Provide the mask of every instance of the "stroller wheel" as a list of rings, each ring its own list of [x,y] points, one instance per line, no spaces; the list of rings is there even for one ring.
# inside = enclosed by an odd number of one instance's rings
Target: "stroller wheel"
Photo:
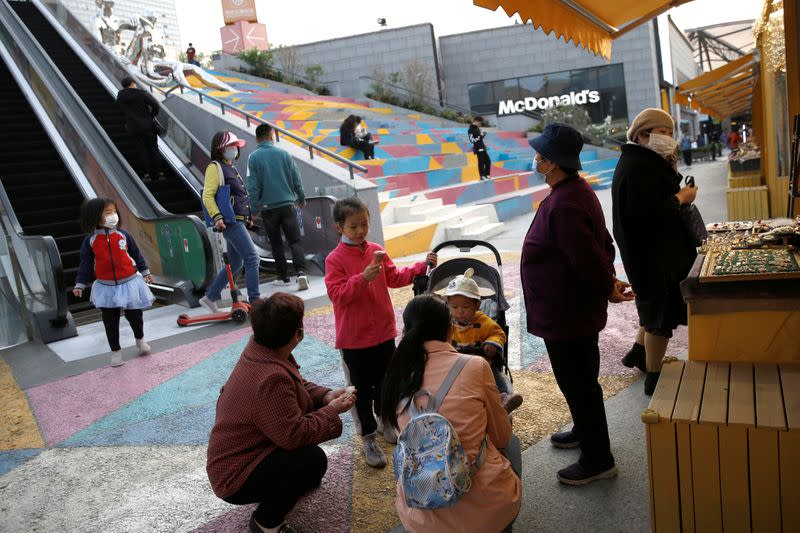
[[[178,317],[177,322],[178,326],[182,327],[187,325],[187,321],[189,318],[189,316],[185,314],[182,314]]]
[[[247,316],[247,312],[242,309],[237,309],[232,312],[232,319],[237,322],[243,322],[246,320]]]

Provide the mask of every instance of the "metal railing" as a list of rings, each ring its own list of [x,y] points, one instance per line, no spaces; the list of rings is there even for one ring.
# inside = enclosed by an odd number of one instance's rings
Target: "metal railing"
[[[280,142],[280,134],[297,141],[303,145],[308,149],[310,158],[314,159],[314,150],[339,162],[343,163],[347,166],[351,180],[355,179],[354,170],[366,173],[368,169],[336,153],[278,126],[275,124],[235,107],[221,99],[208,95],[200,91],[193,87],[180,83],[174,80],[175,85],[165,91],[159,87],[157,88],[168,98],[174,91],[179,90],[182,95],[187,91],[195,93],[199,96],[199,101],[201,105],[207,100],[214,102],[220,106],[222,114],[225,114],[227,108],[234,112],[243,116],[249,129],[253,122],[260,124],[266,124],[272,127],[275,133],[275,138],[276,142]],[[152,91],[155,86],[149,83]]]

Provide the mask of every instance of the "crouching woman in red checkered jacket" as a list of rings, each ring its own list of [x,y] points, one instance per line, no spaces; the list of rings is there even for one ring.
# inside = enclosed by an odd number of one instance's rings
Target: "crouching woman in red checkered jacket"
[[[228,503],[239,505],[258,503],[249,523],[250,532],[270,532],[291,533],[296,531],[283,520],[301,496],[318,486],[327,469],[327,457],[318,444],[342,435],[341,414],[347,412],[355,404],[355,394],[346,394],[343,388],[332,390],[307,381],[301,375],[292,351],[303,339],[303,323],[304,305],[300,298],[284,293],[277,293],[267,299],[254,302],[250,315],[253,335],[220,393],[208,448],[207,471],[211,485],[216,495]]]

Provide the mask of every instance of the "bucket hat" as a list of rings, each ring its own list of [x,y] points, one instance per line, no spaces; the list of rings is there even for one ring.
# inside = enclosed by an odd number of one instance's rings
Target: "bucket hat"
[[[582,134],[569,125],[561,123],[554,123],[546,126],[540,135],[529,140],[529,145],[544,158],[555,163],[563,168],[581,170],[580,153],[584,143]]]

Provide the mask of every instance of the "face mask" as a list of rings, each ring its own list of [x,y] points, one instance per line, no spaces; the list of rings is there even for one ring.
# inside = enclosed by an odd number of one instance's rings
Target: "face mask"
[[[117,214],[113,214],[105,217],[105,227],[110,229],[115,228],[119,221],[119,218]]]
[[[533,169],[538,175],[542,177],[542,179],[546,179],[547,175],[551,172],[552,172],[553,168],[552,168],[546,172],[541,172],[539,169],[539,163],[543,162],[540,160],[538,161],[534,159]]]
[[[342,242],[347,245],[356,245],[357,243],[353,241],[349,238],[343,233],[342,232],[341,238]]]
[[[237,154],[237,149],[233,148],[234,149],[225,149],[223,153],[223,157],[227,160],[232,161],[236,158]]]
[[[650,134],[649,139],[648,147],[666,159],[669,159],[674,156],[678,145],[676,140],[669,136],[662,134]]]

